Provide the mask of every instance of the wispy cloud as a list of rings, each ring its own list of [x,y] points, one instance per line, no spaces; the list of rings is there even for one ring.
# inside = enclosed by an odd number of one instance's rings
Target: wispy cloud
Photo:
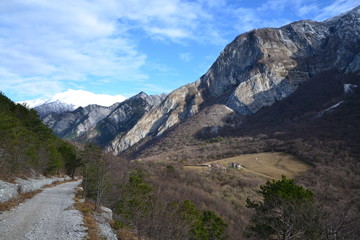
[[[179,57],[183,62],[190,62],[192,60],[192,56],[191,53],[181,53],[180,52]]]
[[[236,27],[239,31],[247,31],[255,28],[264,27],[279,27],[295,20],[306,19],[312,19],[320,21],[325,20],[325,19],[345,12],[355,7],[360,4],[360,0],[334,0],[324,1],[302,0],[268,0],[263,2],[260,6],[251,8],[245,7],[236,7],[233,13],[237,16]]]
[[[143,83],[145,84],[141,84],[142,90],[142,91],[146,92],[150,92],[165,93],[169,93],[175,89],[171,89],[157,85],[149,83]],[[132,95],[134,95],[133,93]]]
[[[54,93],[62,89],[66,89],[68,84],[76,82],[84,82],[88,80],[104,82],[127,81],[142,81],[149,78],[141,69],[148,61],[147,56],[138,50],[136,37],[129,32],[135,30],[143,31],[148,37],[167,41],[178,42],[185,39],[200,41],[216,31],[206,26],[212,17],[203,6],[216,7],[220,4],[210,0],[206,1],[192,2],[176,0],[95,0],[91,1],[81,0],[74,1],[70,0],[55,1],[35,0],[30,2],[22,1],[1,1],[0,6],[0,67],[4,69],[2,79],[10,74],[12,77],[0,81],[0,89],[20,95],[40,94],[42,88],[33,87],[25,94],[21,89],[42,84],[46,86],[48,92]],[[12,79],[22,79],[16,85]]]
[[[126,34],[126,29],[117,24],[116,15],[108,15],[105,11],[110,10],[99,3],[91,4],[87,1],[52,1],[36,0],[29,3],[22,1],[4,1],[0,3],[0,65],[3,69],[3,74],[0,84],[2,90],[15,92],[16,94],[25,96],[48,93],[54,93],[66,89],[69,82],[73,82],[108,78],[114,80],[114,76],[118,76],[117,80],[140,80],[145,78],[144,74],[140,74],[139,70],[146,60],[146,56],[138,52],[136,48]],[[12,78],[4,78],[10,74]]]
[[[0,90],[25,98],[33,98],[46,94],[50,95],[67,89],[71,86],[78,87],[109,85],[120,90],[122,84],[135,83],[149,89],[163,89],[152,82],[149,86],[150,72],[160,67],[170,75],[174,65],[168,68],[166,61],[150,59],[148,54],[139,46],[142,41],[151,41],[180,46],[191,46],[195,43],[207,46],[223,46],[239,34],[254,28],[283,25],[291,21],[287,13],[291,12],[299,17],[315,16],[319,20],[336,15],[360,4],[360,0],[334,0],[328,1],[298,0],[268,0],[247,6],[241,1],[219,0],[90,0],[37,0],[27,1],[14,0],[10,1],[0,1]],[[186,48],[176,52],[179,61],[190,61],[195,54]]]
[[[290,22],[290,20],[285,17],[280,16],[276,17],[268,17],[266,18],[261,16],[268,14],[266,9],[262,6],[259,8],[252,9],[246,8],[237,8],[234,12],[235,15],[238,16],[236,19],[237,20],[235,28],[237,29],[239,33],[248,31],[253,29],[267,27],[277,27],[281,26]]]
[[[334,1],[328,5],[325,6],[319,10],[319,14],[316,16],[316,20],[317,20],[321,21],[326,19],[340,14],[350,10],[355,7],[359,5],[360,5],[360,0],[336,0]]]
[[[302,16],[307,16],[309,14],[318,12],[319,8],[316,4],[312,4],[308,5],[304,5],[300,7],[298,11],[298,15],[304,17]]]

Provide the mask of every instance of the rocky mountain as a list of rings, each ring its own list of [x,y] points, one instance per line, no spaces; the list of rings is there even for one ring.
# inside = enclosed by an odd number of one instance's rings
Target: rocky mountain
[[[119,104],[114,104],[113,106],[107,107],[96,105],[89,105],[85,107],[80,107],[73,111],[68,111],[61,113],[52,112],[47,115],[42,119],[44,123],[50,127],[56,134],[58,136],[65,139],[73,139],[78,137],[85,133],[89,129],[94,126],[100,121],[108,115]]]
[[[118,135],[122,135],[134,126],[141,117],[153,107],[159,105],[161,101],[165,98],[165,95],[155,95],[149,96],[142,92],[120,103],[116,103],[108,107],[96,105],[89,105],[85,107],[80,107],[73,111],[69,111],[61,113],[52,112],[43,118],[43,122],[51,128],[59,136],[63,138],[83,142],[94,142],[101,146],[105,146]]]
[[[245,119],[261,110],[277,104],[295,93],[304,84],[315,79],[325,79],[320,76],[334,72],[337,76],[334,81],[342,81],[341,90],[348,79],[358,76],[360,71],[360,6],[348,12],[322,22],[308,20],[295,22],[279,28],[270,28],[258,29],[242,34],[227,46],[209,70],[199,79],[195,82],[182,87],[170,93],[162,103],[145,114],[127,133],[119,135],[112,141],[108,150],[113,151],[117,154],[145,139],[157,138],[169,130],[175,128],[201,112],[205,120],[207,115],[214,119],[213,123],[207,121],[207,127],[218,127],[221,120],[223,126],[229,122],[227,116]],[[325,80],[316,90],[318,94],[330,84]],[[224,115],[216,113],[219,107],[223,109]],[[322,103],[330,102],[332,98],[328,97]]]

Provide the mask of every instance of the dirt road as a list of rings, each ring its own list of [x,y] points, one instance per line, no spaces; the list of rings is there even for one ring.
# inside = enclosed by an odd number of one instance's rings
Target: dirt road
[[[0,216],[0,239],[3,240],[47,240],[51,239],[66,240],[80,240],[87,236],[86,229],[83,225],[83,218],[81,213],[73,208],[74,189],[80,182],[78,181],[65,183],[52,188],[48,188],[33,198],[25,202],[21,205],[10,211],[2,213]]]

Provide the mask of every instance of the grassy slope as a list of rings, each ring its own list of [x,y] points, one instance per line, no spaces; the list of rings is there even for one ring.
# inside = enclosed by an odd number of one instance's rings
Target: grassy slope
[[[235,173],[238,173],[240,179],[245,172],[251,173],[256,177],[263,177],[266,179],[281,179],[282,174],[283,175],[289,178],[294,178],[308,170],[312,168],[310,165],[298,159],[291,154],[281,153],[273,153],[267,152],[269,153],[246,154],[238,156],[204,163],[205,164],[216,164],[221,165],[227,167],[232,163],[238,163],[243,167],[238,170],[234,170]],[[208,171],[207,167],[188,166],[184,169],[203,170]]]
[[[202,130],[199,126],[208,116],[204,111],[198,114],[193,118],[176,126],[160,138],[156,139],[135,147],[132,157],[141,159],[144,165],[149,161],[165,162],[169,165],[202,163],[234,157],[244,154],[268,152],[274,151],[291,153],[299,159],[309,164],[292,165],[300,172],[309,166],[313,166],[309,170],[296,177],[298,183],[314,191],[317,198],[321,200],[330,213],[328,218],[334,223],[338,221],[348,222],[349,232],[354,230],[359,221],[353,219],[359,215],[360,204],[359,197],[360,187],[358,183],[360,179],[360,120],[360,91],[357,87],[351,94],[344,95],[343,87],[344,79],[349,83],[360,85],[360,78],[356,76],[342,76],[336,72],[331,71],[317,75],[302,86],[291,96],[247,118],[241,118],[233,117],[225,119],[227,123],[221,131],[221,137],[206,136],[206,129]],[[256,197],[256,190],[260,184],[264,184],[266,178],[259,177],[255,178],[250,172],[239,177],[238,172],[230,171],[225,172],[213,171],[209,174],[200,174],[195,171],[184,171],[180,166],[177,171],[179,177],[165,183],[160,179],[161,172],[150,170],[154,184],[159,187],[163,186],[164,195],[176,196],[180,199],[187,197],[197,199],[196,203],[201,206],[206,206],[215,211],[226,219],[229,223],[231,235],[236,239],[236,234],[241,234],[241,229],[235,229],[239,222],[246,224],[248,213],[244,206],[246,197]],[[264,162],[260,164],[248,160],[243,160],[243,164],[251,166],[250,170],[264,174],[274,177],[284,171],[284,167],[278,166],[269,170]],[[345,101],[339,107],[319,118],[315,117],[317,113],[333,105],[341,100]],[[241,216],[233,216],[233,211]],[[274,161],[271,167],[277,166]],[[160,169],[160,163],[156,165]]]

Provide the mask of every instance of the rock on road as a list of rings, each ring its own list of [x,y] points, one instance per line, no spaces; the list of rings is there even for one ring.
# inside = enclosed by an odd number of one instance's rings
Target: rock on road
[[[47,240],[51,239],[66,240],[79,240],[83,239],[87,236],[86,229],[83,224],[83,215],[77,210],[75,210],[73,205],[74,189],[81,181],[69,182],[47,189],[10,211],[2,213],[0,216],[0,240]]]

